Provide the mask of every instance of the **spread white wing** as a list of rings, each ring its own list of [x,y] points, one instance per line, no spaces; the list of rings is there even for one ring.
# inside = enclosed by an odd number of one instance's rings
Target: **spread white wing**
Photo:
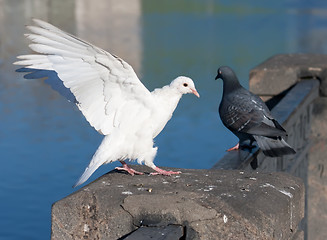
[[[105,135],[109,134],[113,128],[120,122],[120,118],[127,116],[122,111],[126,110],[127,102],[133,101],[135,108],[146,108],[151,105],[152,99],[151,94],[145,86],[141,83],[133,69],[130,65],[118,57],[107,52],[91,44],[61,30],[48,23],[40,20],[34,19],[35,25],[26,27],[32,32],[25,36],[33,42],[29,45],[32,50],[38,53],[33,55],[24,55],[18,57],[21,61],[16,62],[17,65],[23,65],[27,68],[42,70],[55,71],[63,83],[65,87],[69,88],[75,97],[77,105],[90,124],[98,131]]]

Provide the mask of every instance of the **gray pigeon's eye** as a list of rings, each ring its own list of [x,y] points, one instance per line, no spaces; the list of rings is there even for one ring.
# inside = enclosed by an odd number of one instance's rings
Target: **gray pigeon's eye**
[[[189,85],[186,83],[184,83],[183,86],[186,87]]]

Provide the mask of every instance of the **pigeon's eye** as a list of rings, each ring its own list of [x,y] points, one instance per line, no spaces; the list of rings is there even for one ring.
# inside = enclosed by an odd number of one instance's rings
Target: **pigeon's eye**
[[[222,73],[220,70],[219,72],[220,76]]]
[[[186,83],[184,83],[183,86],[186,87],[189,85]]]

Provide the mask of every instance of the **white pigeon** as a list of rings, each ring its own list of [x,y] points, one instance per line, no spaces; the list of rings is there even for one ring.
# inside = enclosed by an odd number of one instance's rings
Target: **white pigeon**
[[[105,136],[103,140],[86,169],[74,186],[75,187],[84,183],[101,165],[119,160],[123,166],[117,169],[126,171],[130,174],[144,174],[129,167],[124,160],[137,160],[139,164],[143,163],[155,171],[152,175],[160,174],[165,175],[177,174],[181,172],[166,171],[157,167],[153,162],[157,152],[157,147],[154,147],[153,139],[159,134],[170,119],[179,101],[183,94],[192,93],[199,97],[193,82],[189,77],[179,76],[168,85],[150,92],[141,82],[131,66],[122,59],[70,34],[65,32],[46,22],[37,19],[33,19],[35,26],[26,26],[32,33],[24,35],[33,42],[29,47],[38,54],[17,56],[21,60],[13,63],[17,65],[24,65],[28,72],[39,71],[52,73],[56,72],[65,87],[69,89],[74,96],[76,104],[92,127]]]

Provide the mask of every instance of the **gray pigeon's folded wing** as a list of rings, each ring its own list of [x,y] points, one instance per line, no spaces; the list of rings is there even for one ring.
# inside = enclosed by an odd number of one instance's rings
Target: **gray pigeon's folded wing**
[[[254,110],[250,108],[241,101],[236,101],[238,102],[229,103],[224,105],[228,107],[222,109],[221,113],[221,117],[223,122],[226,126],[228,128],[232,131],[235,132],[245,132],[253,127],[257,126],[258,125],[262,122],[262,118],[264,118],[257,112],[251,110]]]
[[[229,101],[228,107],[224,109],[222,119],[227,128],[234,132],[241,132],[255,135],[272,137],[279,136],[285,136],[286,132],[281,128],[276,128],[275,124],[273,119],[268,119],[271,117],[266,106],[261,106],[260,102],[256,104],[248,104],[248,102],[244,100],[244,96],[240,95],[234,95],[232,101],[226,100]]]
[[[246,130],[246,134],[247,133],[254,135],[270,137],[287,136],[287,134],[286,132],[276,128],[268,125],[264,123],[260,123],[259,125],[254,126],[251,128]]]

